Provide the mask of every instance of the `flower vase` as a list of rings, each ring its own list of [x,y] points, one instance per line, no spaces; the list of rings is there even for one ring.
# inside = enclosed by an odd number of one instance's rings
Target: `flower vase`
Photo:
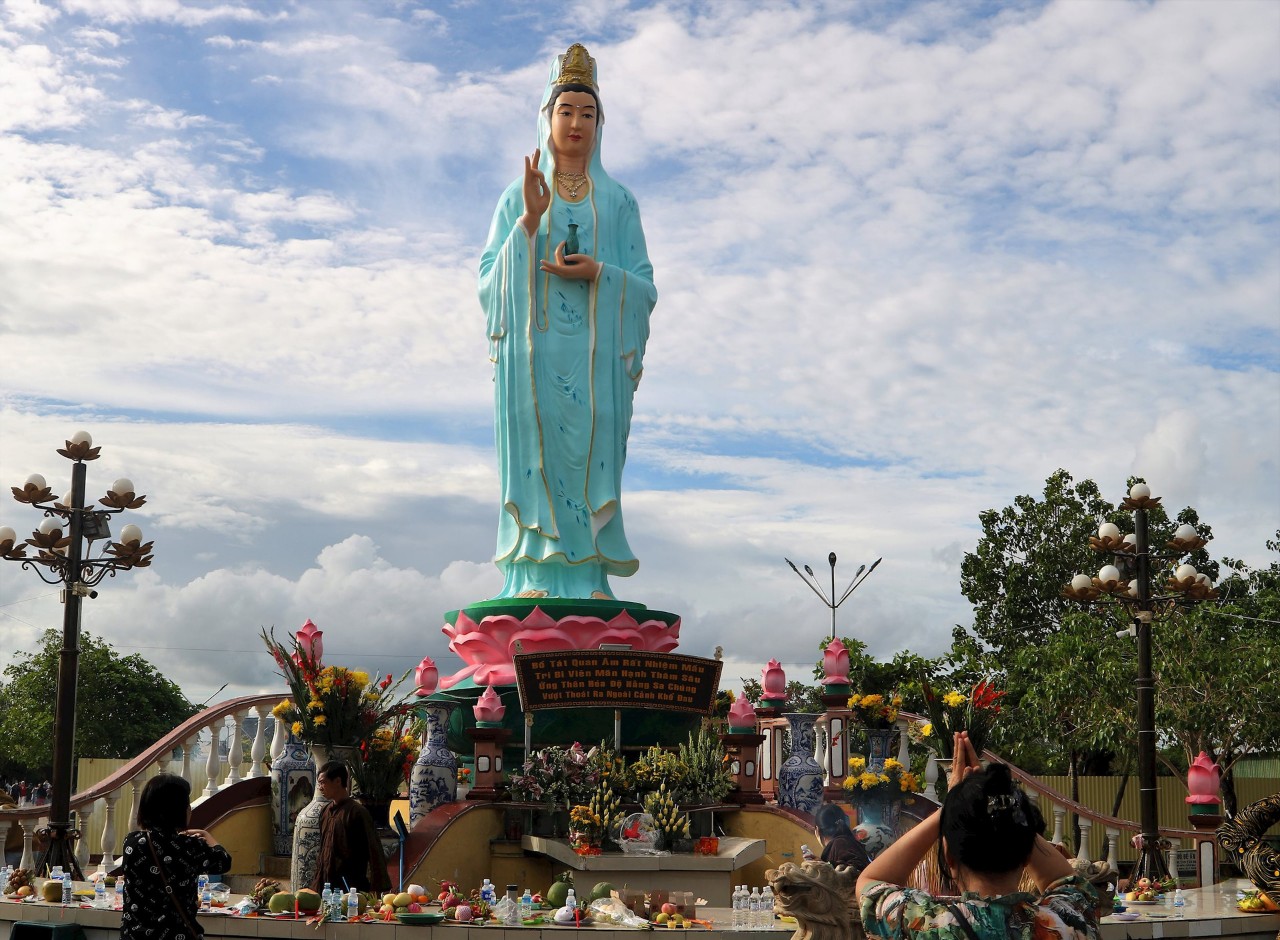
[[[272,850],[275,855],[286,856],[291,854],[296,816],[314,797],[316,767],[305,743],[289,730],[285,745],[280,754],[271,764],[272,816]]]
[[[447,732],[454,703],[446,701],[426,701],[423,706],[426,728],[420,753],[413,767],[409,789],[411,826],[437,806],[455,801],[457,784],[457,758],[448,747]]]
[[[867,852],[872,859],[895,841],[897,837],[901,802],[892,798],[870,798],[856,803],[859,822],[857,829],[857,838]]]
[[[313,791],[311,801],[297,813],[293,828],[290,879],[294,888],[309,887],[315,876],[320,846],[320,815],[330,800],[323,796],[318,786]],[[330,759],[329,747],[312,743],[310,750],[316,771]]]
[[[788,808],[813,815],[822,803],[823,791],[823,775],[822,770],[814,755],[816,714],[789,713],[784,715],[790,726],[790,754],[778,770],[778,806]]]
[[[865,732],[868,744],[867,772],[876,774],[883,773],[886,760],[890,756],[890,750],[895,732],[894,728],[880,729],[868,728]]]

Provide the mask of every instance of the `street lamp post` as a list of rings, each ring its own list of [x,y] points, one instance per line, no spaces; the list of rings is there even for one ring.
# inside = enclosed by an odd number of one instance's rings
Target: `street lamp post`
[[[22,487],[11,487],[15,500],[41,510],[45,517],[29,538],[19,543],[14,529],[0,525],[0,558],[20,563],[24,569],[34,570],[45,583],[62,585],[61,598],[64,608],[62,648],[59,659],[55,702],[53,772],[47,843],[36,869],[39,874],[58,866],[78,877],[83,877],[74,853],[74,841],[80,834],[70,824],[70,802],[73,765],[81,606],[83,598],[98,596],[94,587],[105,577],[121,571],[150,565],[152,542],[143,543],[141,529],[131,524],[123,527],[118,541],[110,541],[109,519],[112,515],[143,506],[146,497],[136,495],[132,481],[121,477],[99,502],[105,509],[85,506],[86,462],[97,459],[100,450],[87,432],[79,431],[57,452],[73,462],[71,490],[61,498],[55,497],[41,474],[32,474]],[[104,542],[100,554],[94,555],[94,541]],[[35,556],[27,556],[28,547],[35,551]]]
[[[1207,576],[1180,560],[1207,544],[1191,525],[1183,524],[1166,544],[1167,554],[1152,553],[1149,542],[1148,511],[1160,505],[1160,497],[1152,497],[1146,483],[1135,483],[1120,506],[1133,512],[1134,533],[1121,537],[1118,526],[1107,521],[1089,541],[1095,551],[1111,554],[1118,564],[1107,564],[1093,577],[1078,573],[1062,591],[1066,597],[1088,604],[1112,603],[1124,607],[1131,616],[1132,625],[1116,634],[1136,639],[1138,673],[1136,683],[1140,820],[1139,855],[1129,882],[1133,885],[1141,876],[1162,881],[1170,875],[1160,847],[1156,770],[1157,730],[1155,720],[1155,695],[1152,659],[1152,626],[1157,617],[1173,613],[1179,607],[1218,597]],[[1162,565],[1163,582],[1157,580],[1153,594],[1153,559]]]
[[[836,638],[836,611],[855,589],[863,583],[881,562],[883,558],[878,558],[869,567],[865,564],[859,567],[849,585],[840,597],[836,600],[835,571],[837,556],[833,551],[828,556],[830,571],[830,595],[826,594],[818,585],[816,576],[810,566],[805,563],[803,574],[790,559],[783,558],[791,568],[824,603],[831,611],[831,640]]]

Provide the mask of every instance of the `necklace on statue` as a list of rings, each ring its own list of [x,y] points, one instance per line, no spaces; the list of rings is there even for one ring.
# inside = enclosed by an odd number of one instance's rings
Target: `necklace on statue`
[[[556,171],[555,175],[558,185],[562,186],[570,199],[576,199],[587,183],[588,179],[584,173],[573,173]]]

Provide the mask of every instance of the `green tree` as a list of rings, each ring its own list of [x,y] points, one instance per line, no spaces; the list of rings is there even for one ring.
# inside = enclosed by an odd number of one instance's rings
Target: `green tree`
[[[139,753],[197,711],[176,686],[140,655],[118,656],[108,643],[83,632],[80,639],[74,757],[130,758]],[[3,770],[46,776],[51,773],[58,660],[62,643],[62,632],[51,628],[42,635],[40,648],[6,667],[0,689],[0,740],[5,741]]]
[[[1133,722],[1132,665],[1121,667],[1129,653],[1114,637],[1115,630],[1128,624],[1109,616],[1087,613],[1060,592],[1075,574],[1095,572],[1110,559],[1093,551],[1088,541],[1102,522],[1112,521],[1124,532],[1132,531],[1131,513],[1106,501],[1092,479],[1077,482],[1061,468],[1047,478],[1041,498],[1020,494],[1008,508],[980,513],[982,535],[974,551],[966,554],[961,567],[961,590],[974,606],[973,633],[956,628],[951,659],[965,670],[991,673],[1009,692],[1006,708],[1019,716],[1019,721],[1001,723],[992,739],[1011,760],[1032,771],[1105,772],[1115,751],[1131,747],[1129,727]],[[1184,508],[1174,520],[1159,506],[1148,513],[1152,548],[1163,547],[1181,522],[1193,524],[1207,540],[1212,536],[1193,508]],[[1190,558],[1197,568],[1215,579],[1219,567],[1202,548]],[[1095,682],[1085,673],[1096,665],[1115,679]]]

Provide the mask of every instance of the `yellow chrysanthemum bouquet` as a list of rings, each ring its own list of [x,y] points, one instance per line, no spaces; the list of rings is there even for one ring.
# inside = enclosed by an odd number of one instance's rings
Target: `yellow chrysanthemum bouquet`
[[[868,770],[866,759],[858,754],[848,759],[849,772],[843,783],[843,788],[858,798],[886,800],[903,800],[923,791],[923,783],[920,777],[894,758],[886,759],[883,770],[879,773]]]

